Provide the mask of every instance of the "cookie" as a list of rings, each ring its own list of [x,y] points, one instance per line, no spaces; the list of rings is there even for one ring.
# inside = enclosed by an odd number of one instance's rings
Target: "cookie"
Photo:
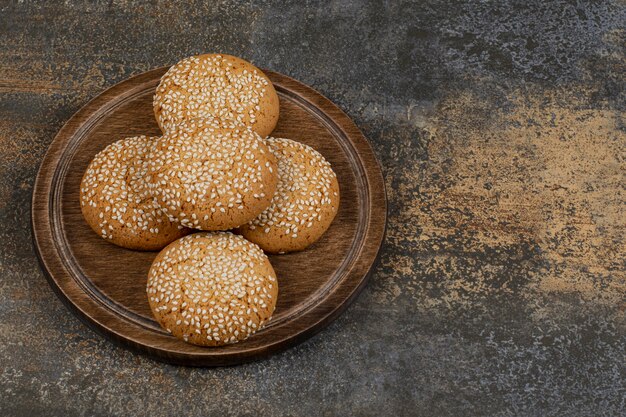
[[[81,210],[86,221],[93,230],[105,239],[115,244],[126,248],[140,250],[157,250],[190,232],[177,222],[170,220],[163,212],[149,192],[145,176],[148,168],[147,154],[155,138],[140,136],[119,140],[109,145],[94,157],[83,176],[80,188]]]
[[[271,317],[276,305],[278,290],[276,275],[267,257],[259,247],[240,236],[227,232],[205,233],[187,236],[171,244],[158,254],[149,271],[147,286],[147,294],[152,312],[162,327],[175,336],[195,345],[216,346],[242,341],[263,327]]]
[[[336,175],[322,155],[309,146],[292,140],[280,138],[269,138],[265,141],[277,159],[279,179],[277,189],[270,206],[252,221],[238,229],[238,233],[242,234],[245,238],[257,244],[265,251],[271,253],[283,253],[302,250],[318,240],[328,228],[336,215],[339,205],[339,187]]]
[[[149,158],[150,186],[153,194],[162,208],[173,221],[178,221],[184,226],[210,231],[231,229],[252,220],[268,206],[276,189],[278,178],[275,158],[260,137],[248,127],[231,120],[220,120],[210,117],[202,120],[186,121],[156,141]]]
[[[183,121],[210,116],[225,119],[237,120],[249,126],[263,138],[270,134],[277,124],[279,113],[279,100],[273,85],[266,75],[249,62],[233,56],[221,54],[206,54],[186,58],[171,67],[162,78],[154,96],[153,105],[156,119],[164,134]]]

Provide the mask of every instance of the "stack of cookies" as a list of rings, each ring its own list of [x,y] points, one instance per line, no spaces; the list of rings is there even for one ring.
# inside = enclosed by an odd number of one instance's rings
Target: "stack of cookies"
[[[80,194],[82,212],[89,226],[103,238],[122,247],[135,250],[160,250],[148,273],[147,296],[154,316],[167,331],[187,342],[202,346],[216,346],[242,341],[264,326],[273,314],[278,296],[277,277],[266,253],[277,254],[303,250],[321,237],[336,215],[339,204],[339,187],[335,173],[322,155],[307,145],[289,139],[269,137],[280,117],[278,96],[269,78],[249,62],[229,55],[207,54],[184,59],[169,69],[162,78],[154,97],[154,113],[163,135],[159,137],[131,137],[112,143],[94,157],[83,177]]]

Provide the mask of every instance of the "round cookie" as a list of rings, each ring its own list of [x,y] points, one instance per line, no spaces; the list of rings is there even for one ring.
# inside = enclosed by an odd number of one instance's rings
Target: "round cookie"
[[[271,317],[276,305],[278,290],[276,275],[267,257],[259,247],[240,236],[228,232],[198,233],[183,238],[171,244],[158,254],[148,273],[147,294],[152,312],[162,327],[175,336],[195,345],[216,346],[237,342],[246,338],[263,327]]]
[[[183,121],[211,116],[223,119],[237,120],[250,127],[264,138],[272,132],[277,123],[279,115],[279,102],[277,94],[271,82],[264,73],[247,61],[233,56],[222,54],[206,54],[186,58],[171,67],[162,78],[154,96],[153,105],[156,119],[164,134]]]
[[[277,159],[279,179],[277,189],[270,206],[255,219],[239,228],[238,232],[247,239],[257,244],[265,251],[271,253],[283,253],[302,250],[318,240],[328,228],[336,215],[339,205],[339,185],[335,174],[330,165],[322,155],[309,146],[292,140],[280,138],[269,138],[265,141]]]
[[[145,250],[157,250],[190,232],[177,222],[172,222],[163,212],[149,192],[145,177],[148,165],[146,157],[155,139],[143,136],[119,140],[109,145],[94,157],[83,176],[80,188],[81,210],[86,221],[92,229],[102,237],[117,245],[130,249]]]
[[[184,122],[157,141],[149,156],[149,183],[152,193],[166,214],[174,221],[178,221],[184,226],[210,231],[231,229],[252,220],[268,206],[276,189],[278,178],[275,158],[260,137],[248,127],[234,121],[207,118]]]

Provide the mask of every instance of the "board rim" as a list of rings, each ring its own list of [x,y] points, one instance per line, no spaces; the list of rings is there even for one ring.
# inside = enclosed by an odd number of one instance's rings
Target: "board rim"
[[[174,364],[198,366],[214,366],[229,365],[251,361],[284,350],[305,340],[321,330],[343,312],[365,286],[367,279],[377,262],[385,235],[387,218],[387,201],[382,170],[368,141],[350,118],[331,101],[312,88],[290,77],[271,71],[263,70],[277,86],[309,102],[315,110],[332,120],[355,149],[361,163],[369,197],[368,201],[369,217],[360,252],[352,264],[360,263],[359,277],[353,276],[339,284],[351,284],[350,291],[342,296],[341,302],[335,305],[328,305],[332,300],[330,294],[300,316],[292,320],[293,324],[317,313],[318,318],[280,337],[280,330],[290,322],[275,326],[279,336],[274,342],[234,352],[205,349],[200,352],[185,352],[173,349],[167,349],[121,332],[108,320],[119,320],[119,317],[109,317],[100,311],[103,306],[95,306],[96,314],[76,299],[77,284],[63,265],[63,261],[55,247],[54,234],[50,222],[52,206],[50,195],[59,164],[71,140],[107,113],[99,111],[112,101],[124,96],[126,101],[134,94],[145,92],[145,85],[164,73],[168,67],[160,67],[134,76],[112,86],[91,100],[73,115],[59,131],[49,146],[40,166],[33,189],[31,212],[31,231],[36,254],[47,281],[57,295],[69,309],[91,328],[120,344],[158,360]],[[97,313],[104,316],[94,318]]]

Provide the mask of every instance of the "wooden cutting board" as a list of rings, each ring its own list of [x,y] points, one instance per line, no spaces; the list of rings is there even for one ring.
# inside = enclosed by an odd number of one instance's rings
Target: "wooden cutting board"
[[[265,71],[275,86],[280,99],[280,120],[272,136],[289,138],[308,144],[323,154],[337,173],[341,194],[341,202],[338,214],[330,228],[320,240],[303,252],[269,257],[278,275],[279,297],[273,318],[267,326],[244,342],[217,348],[202,348],[178,340],[164,331],[152,317],[145,291],[148,268],[157,253],[127,250],[106,242],[91,230],[82,218],[79,202],[79,185],[86,167],[95,154],[114,141],[128,136],[160,134],[152,109],[152,97],[160,79],[167,69],[163,67],[135,76],[108,89],[75,114],[58,133],[44,158],[35,183],[32,206],[33,238],[40,261],[51,286],[70,309],[92,328],[113,340],[156,359],[177,364],[200,366],[228,365],[254,360],[290,347],[315,334],[339,315],[361,290],[376,259],[384,237],[386,221],[386,198],[382,173],[370,146],[355,124],[335,105],[310,87],[281,74]]]

